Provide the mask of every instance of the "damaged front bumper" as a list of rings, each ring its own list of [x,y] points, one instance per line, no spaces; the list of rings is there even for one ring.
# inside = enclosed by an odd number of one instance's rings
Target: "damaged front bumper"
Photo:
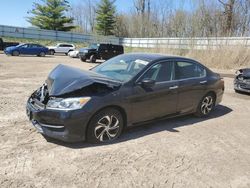
[[[248,93],[250,93],[250,78],[248,82],[248,80],[243,80],[241,81],[237,79],[235,79],[234,82],[234,89],[237,91]]]
[[[67,142],[71,142],[84,141],[85,139],[85,134],[90,115],[89,112],[84,111],[84,109],[68,111],[47,109],[34,101],[31,97],[27,102],[26,109],[27,115],[29,119],[38,132],[49,137],[53,138]]]

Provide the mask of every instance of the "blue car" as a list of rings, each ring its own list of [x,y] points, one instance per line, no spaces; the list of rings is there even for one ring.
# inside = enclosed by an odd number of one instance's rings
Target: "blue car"
[[[22,44],[15,46],[7,47],[4,51],[6,55],[19,56],[20,54],[29,55],[35,55],[43,57],[47,54],[48,54],[48,48],[45,47],[41,45],[37,44],[25,43],[26,44]]]

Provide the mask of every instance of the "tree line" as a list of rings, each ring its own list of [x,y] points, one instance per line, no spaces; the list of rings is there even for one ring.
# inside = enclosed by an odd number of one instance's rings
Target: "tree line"
[[[29,13],[34,15],[27,19],[33,25],[45,29],[72,31],[87,33],[97,33],[103,35],[114,35],[120,37],[210,37],[233,36],[250,36],[250,0],[182,0],[178,1],[166,0],[134,0],[131,6],[131,10],[119,13],[116,9],[114,0],[102,0],[98,1],[92,0],[83,0],[76,4],[70,4],[65,0],[43,0],[44,4],[34,3],[33,8]]]

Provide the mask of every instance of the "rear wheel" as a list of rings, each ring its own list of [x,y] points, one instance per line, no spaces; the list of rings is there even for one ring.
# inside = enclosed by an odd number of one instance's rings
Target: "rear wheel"
[[[120,136],[121,133],[124,125],[123,117],[119,111],[113,108],[109,108],[102,110],[94,115],[89,124],[87,132],[87,140],[92,143],[104,143],[111,142]]]
[[[39,56],[41,57],[45,57],[46,54],[44,52],[40,52]]]
[[[90,60],[91,63],[95,63],[96,61],[96,56],[95,55],[91,55]]]
[[[12,52],[12,55],[15,56],[19,56],[21,54],[19,52],[15,50],[15,51]]]
[[[213,94],[209,93],[210,94],[205,95],[202,99],[199,104],[196,112],[195,115],[199,117],[205,117],[209,115],[213,109],[215,105],[215,98]]]

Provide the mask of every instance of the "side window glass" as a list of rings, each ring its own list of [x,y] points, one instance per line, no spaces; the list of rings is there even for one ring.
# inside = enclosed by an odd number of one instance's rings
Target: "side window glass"
[[[206,76],[206,70],[202,67],[199,65],[195,63],[187,62],[176,62],[175,73],[176,79],[180,79],[197,78]]]
[[[106,45],[100,45],[99,47],[99,51],[104,51],[108,49]]]
[[[143,76],[142,79],[151,79],[156,81],[157,82],[162,82],[169,81],[173,80],[173,63],[171,62],[163,62],[165,63],[160,63],[155,65],[148,70]]]

